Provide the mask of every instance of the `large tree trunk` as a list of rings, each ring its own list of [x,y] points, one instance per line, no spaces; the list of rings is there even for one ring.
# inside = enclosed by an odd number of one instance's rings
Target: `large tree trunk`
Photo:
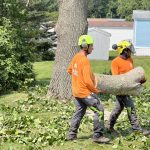
[[[71,99],[72,95],[71,88],[71,78],[66,71],[69,63],[74,55],[79,51],[78,43],[78,39],[80,35],[87,33],[87,0],[59,0],[59,16],[58,21],[56,25],[56,31],[58,40],[57,43],[57,48],[55,60],[55,66],[54,64],[52,79],[51,79],[48,92],[48,96],[53,97],[60,99]]]

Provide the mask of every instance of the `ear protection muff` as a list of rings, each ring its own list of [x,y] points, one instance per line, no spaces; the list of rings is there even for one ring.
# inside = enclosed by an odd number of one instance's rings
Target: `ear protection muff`
[[[112,49],[117,50],[118,47],[117,44],[113,44],[112,47]]]
[[[117,44],[113,44],[112,47],[112,49],[117,50],[119,47],[122,48],[122,46],[118,46]]]
[[[85,39],[82,39],[82,45],[80,45],[84,48],[88,47],[88,45]]]

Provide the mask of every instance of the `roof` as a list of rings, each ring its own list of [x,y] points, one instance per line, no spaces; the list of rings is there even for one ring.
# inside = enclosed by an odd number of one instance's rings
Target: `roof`
[[[123,19],[111,19],[97,18],[88,18],[88,23],[89,27],[113,27],[118,28],[116,27],[123,28],[133,28],[133,22],[126,21]]]
[[[150,19],[150,11],[146,10],[148,11],[140,10],[133,10],[133,18],[136,19]]]

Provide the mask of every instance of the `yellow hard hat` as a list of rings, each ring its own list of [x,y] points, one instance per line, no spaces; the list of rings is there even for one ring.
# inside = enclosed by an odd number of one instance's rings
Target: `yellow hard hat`
[[[87,46],[94,43],[94,42],[93,38],[91,36],[87,35],[81,35],[79,38],[78,45],[84,47],[89,47]]]
[[[134,47],[132,43],[131,42],[127,40],[124,40],[118,43],[113,45],[112,48],[118,51],[119,55],[120,54],[124,51],[123,50],[127,48],[131,50],[132,53],[135,53]]]

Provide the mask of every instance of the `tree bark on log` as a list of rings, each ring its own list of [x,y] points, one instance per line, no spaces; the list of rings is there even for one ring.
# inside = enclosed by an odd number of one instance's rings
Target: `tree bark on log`
[[[116,95],[138,95],[142,92],[143,88],[142,84],[139,82],[144,79],[145,79],[145,75],[144,70],[142,67],[138,67],[132,70],[127,73],[119,75],[109,75],[95,74],[95,77],[97,81],[98,88],[103,91],[105,92],[103,93],[108,93]]]
[[[48,94],[46,94],[50,97],[53,97],[59,99],[72,99],[71,83],[71,79],[70,75],[66,72],[68,65],[72,58],[79,50],[78,43],[78,39],[80,35],[87,33],[87,26],[88,28],[87,19],[87,1],[85,0],[59,0],[59,17],[55,28],[57,36],[57,47],[55,61],[52,78],[49,85]]]

